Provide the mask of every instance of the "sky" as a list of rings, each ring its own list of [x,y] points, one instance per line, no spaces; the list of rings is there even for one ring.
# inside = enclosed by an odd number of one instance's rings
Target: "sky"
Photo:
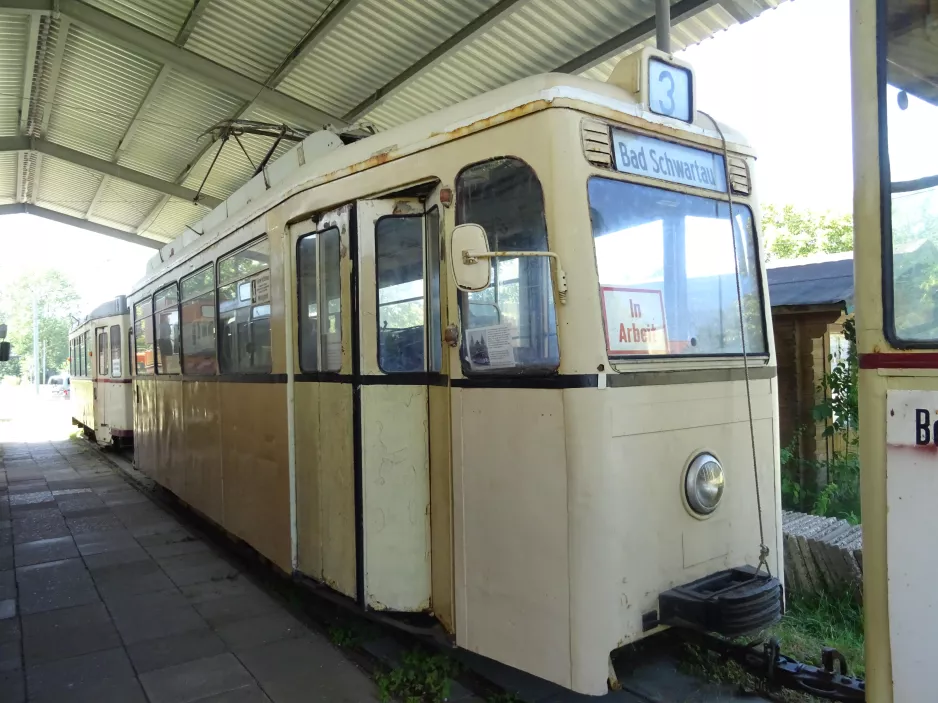
[[[696,68],[698,106],[747,136],[757,153],[757,186],[762,203],[788,204],[821,211],[847,212],[851,209],[852,188],[848,0],[791,0],[743,25],[736,26],[681,53]],[[71,274],[86,310],[131,289],[132,284],[143,277],[146,262],[156,251],[28,215],[0,216],[0,275],[4,281],[24,268],[58,267]]]

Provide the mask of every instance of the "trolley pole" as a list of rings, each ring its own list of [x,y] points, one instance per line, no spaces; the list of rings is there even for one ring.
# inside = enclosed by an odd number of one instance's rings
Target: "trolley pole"
[[[670,41],[670,5],[669,0],[656,0],[656,48],[668,54],[671,54]]]
[[[38,367],[40,362],[39,355],[39,327],[38,304],[38,298],[34,292],[33,299],[33,367],[34,387],[37,397],[39,393],[39,374]]]

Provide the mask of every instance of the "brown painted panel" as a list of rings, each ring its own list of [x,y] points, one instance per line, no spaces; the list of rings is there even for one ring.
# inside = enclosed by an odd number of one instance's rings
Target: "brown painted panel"
[[[285,571],[292,572],[291,552],[287,420],[286,415],[286,385],[275,383],[219,383],[221,418],[222,467],[224,492],[224,528],[242,539]]]
[[[186,460],[184,443],[183,404],[183,384],[181,380],[171,380],[158,383],[162,394],[161,418],[163,423],[161,438],[165,443],[162,449],[164,453],[164,466],[163,471],[166,478],[166,487],[183,500],[189,502],[189,497],[186,491]]]
[[[186,470],[185,491],[188,501],[199,511],[220,525],[224,520],[221,462],[221,445],[218,383],[206,381],[185,382],[183,411],[184,423],[184,445]]]
[[[450,405],[450,388],[431,386],[429,392],[430,503],[431,515],[431,606],[435,615],[449,632],[455,632],[453,542],[451,438]]]
[[[350,384],[327,384],[320,384],[320,472],[322,544],[322,574],[323,581],[345,595],[354,597],[356,593],[356,571],[354,461],[352,425],[353,416],[352,389]]]
[[[295,425],[295,456],[298,568],[302,573],[318,580],[322,580],[322,546],[320,469],[319,448],[320,444],[319,383],[296,383],[294,387]]]
[[[134,382],[134,458],[135,468],[154,480],[158,481],[158,466],[156,458],[155,421],[154,411],[155,403],[155,381],[137,378]]]

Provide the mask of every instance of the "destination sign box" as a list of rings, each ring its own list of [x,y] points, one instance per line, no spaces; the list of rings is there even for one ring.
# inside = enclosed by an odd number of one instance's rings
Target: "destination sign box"
[[[726,192],[725,166],[722,155],[620,130],[612,129],[616,169],[621,172],[644,176],[719,192]]]

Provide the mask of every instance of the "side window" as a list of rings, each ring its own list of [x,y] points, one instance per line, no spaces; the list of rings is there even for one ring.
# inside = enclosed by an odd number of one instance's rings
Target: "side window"
[[[120,378],[122,374],[121,363],[122,358],[121,351],[121,344],[122,338],[120,325],[114,325],[110,327],[110,342],[111,376],[115,378]]]
[[[185,374],[212,375],[217,372],[215,309],[215,283],[214,266],[210,265],[186,278],[181,281],[183,354],[182,369]]]
[[[108,341],[108,335],[104,328],[101,328],[97,336],[97,376],[102,377],[107,376],[109,372],[108,365],[109,354]]]
[[[492,260],[492,285],[484,291],[459,295],[463,329],[463,369],[466,374],[492,372],[518,373],[556,370],[559,365],[554,290],[548,257],[506,257]],[[491,251],[548,251],[548,241],[543,194],[537,176],[527,163],[515,158],[501,158],[469,166],[457,178],[457,223],[474,223],[485,227]]]
[[[74,365],[75,361],[74,344],[74,338],[69,341],[69,372],[70,376],[75,376]]]
[[[93,351],[94,347],[93,334],[92,330],[88,330],[84,335],[83,373],[84,376],[89,377],[93,376],[94,360],[94,356]]]
[[[411,216],[387,216],[378,220],[375,230],[376,279],[378,307],[378,365],[384,373],[417,372],[426,370],[425,357],[424,263],[423,242],[424,236],[423,215]]]
[[[76,354],[75,358],[76,374],[79,378],[83,376],[83,336],[83,334],[76,338],[75,343]]]
[[[339,228],[332,227],[319,232],[310,234],[300,238],[297,249],[299,334],[300,369],[305,372],[326,371],[340,371],[342,362],[341,293],[341,249]]]
[[[158,374],[180,374],[180,340],[179,317],[179,297],[176,283],[159,291],[153,296],[154,320],[154,328],[156,335],[156,358]]]
[[[217,298],[220,345],[219,345],[221,373],[270,373],[272,366],[271,356],[269,242],[266,236],[237,252],[219,260]]]
[[[154,339],[152,317],[152,303],[149,298],[134,305],[134,348],[135,360],[134,364],[136,375],[153,375],[155,366],[153,343]]]

